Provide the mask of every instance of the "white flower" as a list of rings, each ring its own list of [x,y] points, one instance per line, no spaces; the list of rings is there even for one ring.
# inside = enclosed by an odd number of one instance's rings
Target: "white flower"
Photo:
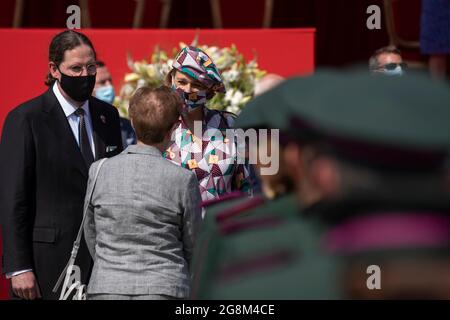
[[[211,47],[207,47],[205,46],[201,48],[207,53],[207,54],[211,59],[211,60],[215,62],[220,56],[222,56],[221,50],[217,47],[215,46]]]
[[[208,46],[204,45],[199,47],[207,53],[216,66],[222,76],[227,91],[225,95],[217,95],[211,100],[210,107],[219,110],[226,110],[238,114],[253,97],[255,85],[255,81],[262,77],[265,72],[259,69],[256,59],[246,62],[235,46],[226,47]],[[153,53],[149,62],[144,60],[140,61],[133,61],[130,56],[127,61],[132,73],[125,74],[125,82],[120,91],[119,108],[125,116],[127,113],[129,100],[134,92],[139,88],[143,86],[158,86],[163,83],[165,76],[172,70],[174,59],[169,54],[164,51],[157,48]],[[180,43],[181,48],[187,45]]]
[[[213,55],[217,55],[219,52],[219,48],[216,46],[213,46],[209,47],[205,47],[205,50],[204,51],[212,58]]]
[[[151,64],[150,64],[146,66],[146,71],[149,78],[151,78],[155,77],[156,73],[155,66]]]
[[[126,83],[138,80],[140,77],[140,75],[136,73],[130,73],[126,74],[124,79]]]
[[[146,82],[145,79],[139,79],[137,83],[137,85],[136,89],[138,89],[142,87],[146,86]]]
[[[121,95],[129,96],[130,95],[134,92],[134,88],[133,86],[129,84],[125,84],[122,88],[122,92]]]
[[[228,82],[232,82],[237,80],[239,76],[239,72],[237,70],[231,69],[233,70],[226,71],[222,73],[222,75],[225,81]]]
[[[239,105],[242,100],[242,99],[244,96],[242,92],[238,90],[236,90],[231,100],[231,104],[234,105]]]
[[[224,99],[226,100],[224,101],[231,102],[232,99],[235,91],[235,89],[231,89],[233,88],[229,89],[228,89],[226,93]]]
[[[224,100],[228,102],[232,106],[239,106],[241,103],[244,97],[244,95],[240,90],[234,89],[232,88],[227,91],[225,95]]]

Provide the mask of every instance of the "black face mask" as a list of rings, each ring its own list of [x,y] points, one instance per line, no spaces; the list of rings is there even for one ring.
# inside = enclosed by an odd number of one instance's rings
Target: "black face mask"
[[[93,90],[95,86],[96,79],[96,75],[80,76],[68,76],[60,71],[61,77],[60,84],[65,93],[71,98],[75,101],[79,102],[83,102],[89,99],[92,94]]]

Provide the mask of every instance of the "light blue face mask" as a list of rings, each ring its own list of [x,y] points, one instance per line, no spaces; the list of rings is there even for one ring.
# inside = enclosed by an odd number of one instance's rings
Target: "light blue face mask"
[[[114,88],[112,85],[108,85],[108,86],[101,87],[95,90],[95,96],[99,99],[107,103],[112,104],[114,100],[115,96]]]
[[[403,71],[402,67],[399,65],[397,65],[395,69],[390,70],[384,69],[383,72],[385,75],[392,76],[402,76],[404,72]]]

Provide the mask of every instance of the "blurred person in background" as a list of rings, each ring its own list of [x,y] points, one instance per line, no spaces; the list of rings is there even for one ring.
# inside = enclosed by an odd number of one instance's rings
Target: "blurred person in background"
[[[97,72],[96,81],[93,94],[94,96],[103,101],[112,105],[113,105],[115,97],[115,93],[114,89],[111,75],[108,69],[103,61],[97,60]],[[122,139],[123,147],[125,148],[129,145],[136,144],[136,137],[130,121],[126,118],[120,117],[120,122]]]
[[[294,112],[291,121],[291,131],[296,140],[286,158],[289,170],[293,174],[302,216],[306,219],[313,217],[323,222],[321,241],[324,250],[343,259],[343,268],[339,282],[344,296],[351,298],[383,298],[387,299],[422,298],[449,298],[450,278],[450,209],[448,160],[449,156],[450,132],[445,125],[450,113],[447,106],[450,102],[450,93],[444,84],[432,84],[425,76],[413,76],[402,79],[383,78],[376,79],[355,74],[346,76],[330,75],[312,81],[321,95],[311,96],[305,103],[292,105]],[[378,290],[371,290],[368,285],[368,266],[380,267],[381,272]],[[327,88],[330,82],[336,84],[331,88]],[[351,92],[344,89],[352,88]],[[290,101],[298,100],[291,97]]]
[[[406,72],[407,64],[403,62],[400,50],[394,47],[384,47],[375,51],[373,55],[369,58],[369,69],[372,74],[377,75],[381,74],[391,76],[401,76]]]

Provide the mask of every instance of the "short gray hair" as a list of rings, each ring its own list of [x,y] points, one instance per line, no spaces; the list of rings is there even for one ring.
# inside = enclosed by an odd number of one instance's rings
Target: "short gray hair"
[[[374,54],[370,57],[369,62],[369,70],[372,71],[376,70],[380,67],[378,59],[380,55],[385,54],[393,54],[400,55],[401,57],[401,52],[398,48],[391,46],[387,46],[379,49],[374,52]]]

